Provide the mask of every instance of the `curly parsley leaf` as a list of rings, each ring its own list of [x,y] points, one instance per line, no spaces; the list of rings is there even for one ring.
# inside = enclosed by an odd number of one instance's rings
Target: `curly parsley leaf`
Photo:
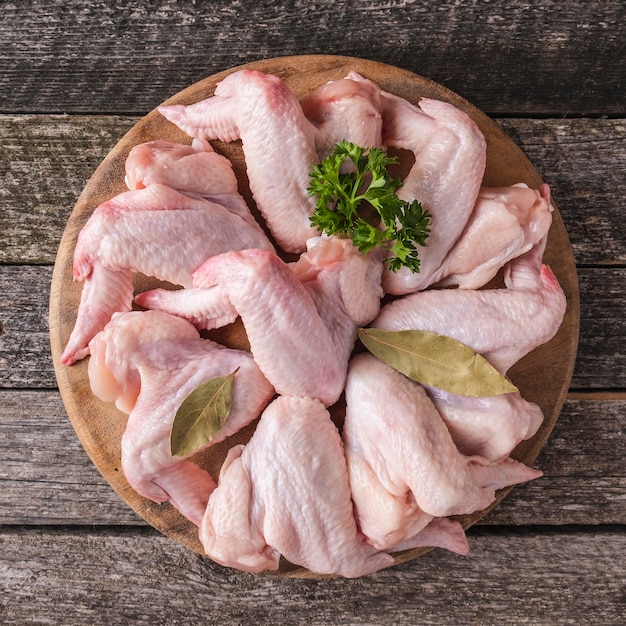
[[[347,141],[337,143],[330,155],[320,163],[314,165],[310,173],[309,196],[316,196],[316,208],[309,221],[321,231],[329,235],[344,235],[350,237],[360,252],[366,253],[379,246],[390,251],[390,256],[385,259],[389,268],[394,271],[406,266],[414,272],[419,272],[420,264],[417,246],[425,246],[429,231],[430,214],[424,210],[418,201],[408,202],[400,199],[396,193],[403,183],[389,175],[388,166],[397,163],[396,159],[388,156],[385,151],[377,148],[365,149]]]

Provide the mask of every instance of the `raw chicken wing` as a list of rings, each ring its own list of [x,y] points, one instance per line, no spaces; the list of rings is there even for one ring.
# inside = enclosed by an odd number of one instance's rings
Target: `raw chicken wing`
[[[96,333],[101,330],[114,311],[130,311],[132,300],[132,272],[138,272],[183,286],[191,286],[191,275],[207,258],[228,250],[253,247],[273,251],[273,247],[255,220],[241,217],[240,212],[247,209],[245,205],[236,211],[210,200],[186,195],[159,183],[154,183],[145,188],[123,192],[98,207],[80,232],[75,249],[73,272],[75,281],[85,281],[75,326],[60,361],[67,365],[88,355],[87,344]],[[236,194],[230,194],[230,198],[237,198]]]
[[[455,443],[461,452],[466,455],[479,455],[493,461],[508,456],[519,443],[534,436],[543,422],[543,412],[537,404],[528,402],[517,392],[484,397],[473,397],[457,395],[435,387],[424,387],[446,424]]]
[[[126,175],[125,181],[129,189],[141,189],[152,184],[161,184],[193,197],[204,198],[226,208],[246,222],[252,231],[260,235],[261,229],[251,212],[243,197],[238,193],[238,182],[231,162],[225,157],[215,152],[207,140],[195,138],[190,146],[166,141],[154,141],[134,146],[125,162]],[[268,243],[259,247],[265,247]]]
[[[369,354],[363,353],[352,358],[346,385],[346,414],[343,432],[351,489],[360,528],[372,544],[379,547],[414,545],[416,535],[435,518],[466,514],[486,508],[495,500],[496,490],[539,477],[541,473],[509,458],[494,463],[480,456],[465,456],[458,451],[445,424],[421,385],[411,380]],[[384,489],[389,495],[386,500],[381,495]]]
[[[442,286],[456,285],[465,289],[476,289],[486,285],[507,262],[528,251],[546,236],[552,221],[552,209],[548,184],[536,191],[523,184],[502,188],[481,188],[473,213],[463,233],[432,278],[432,282]]]
[[[281,555],[291,563],[303,566],[316,573],[358,577],[394,564],[393,558],[370,547],[358,532],[354,518],[347,473],[340,435],[323,405],[316,400],[292,397],[278,397],[264,412],[253,436],[247,445],[232,449],[221,470],[218,487],[211,495],[200,530],[200,538],[207,555],[219,563],[252,572],[277,569]]]
[[[194,289],[179,291],[156,290],[136,296],[137,303],[148,308],[156,308],[190,319],[199,328],[214,328],[230,323],[240,316],[246,331],[252,352],[260,368],[281,395],[311,396],[329,406],[337,400],[343,388],[348,359],[355,341],[357,326],[373,319],[379,310],[381,262],[359,254],[349,240],[321,237],[300,259],[293,268],[274,255],[263,251],[251,250],[227,253],[214,257],[201,266],[194,275]]]
[[[91,357],[88,366],[89,378],[93,393],[104,402],[115,402],[118,409],[130,415],[122,440],[122,468],[129,483],[140,495],[156,502],[168,501],[196,525],[200,524],[210,494],[215,486],[212,477],[188,458],[172,456],[170,449],[170,434],[176,411],[188,394],[205,381],[230,374],[239,368],[235,376],[231,409],[225,424],[207,446],[223,440],[259,416],[274,394],[274,390],[262,374],[248,353],[224,348],[208,340],[202,339],[192,325],[184,320],[157,311],[116,313],[107,327],[90,342]]]
[[[161,106],[159,110],[162,115],[191,136],[228,142],[241,139],[251,191],[257,205],[277,243],[284,251],[297,253],[303,251],[307,239],[320,233],[310,223],[309,219],[315,208],[314,200],[308,196],[309,173],[318,159],[315,147],[316,129],[306,118],[297,99],[281,79],[273,75],[251,70],[241,70],[231,74],[218,84],[212,97],[188,106],[178,105]]]
[[[506,289],[472,290],[446,289],[425,291],[408,295],[384,306],[371,326],[392,331],[413,329],[433,332],[451,337],[468,346],[488,360],[502,375],[516,362],[536,347],[545,343],[554,336],[561,324],[566,310],[566,298],[555,276],[548,266],[541,263],[545,240],[530,251],[508,263],[504,275]]]
[[[462,525],[456,520],[449,518],[441,517],[443,518],[433,518],[431,522],[415,535],[404,541],[392,547],[387,551],[394,552],[423,547],[439,547],[461,555],[465,555],[469,553],[469,545]]]
[[[125,162],[125,183],[129,189],[141,189],[153,184],[161,184],[184,193],[206,197],[210,197],[237,193],[238,185],[231,163],[227,158],[215,152],[207,140],[194,139],[190,145],[158,140],[139,144],[132,148]]]
[[[318,155],[321,161],[331,153],[335,145],[342,140],[351,142],[363,148],[380,147],[382,143],[381,91],[377,84],[362,77],[351,71],[346,78],[328,82],[317,89],[303,101],[302,108],[305,114],[318,130],[316,141]]]
[[[376,253],[362,254],[352,243],[350,239],[332,236],[322,236],[307,240],[307,249],[291,267],[296,276],[314,300],[319,314],[326,323],[342,353],[348,354],[351,350],[357,325],[362,326],[372,321],[377,315],[380,309],[380,300],[384,294],[381,284],[382,264]]]
[[[422,98],[417,107],[402,98],[382,91],[383,145],[410,150],[415,156],[415,161],[397,194],[405,201],[418,200],[431,215],[430,230],[426,248],[420,251],[421,269],[417,274],[404,267],[396,272],[386,270],[383,277],[385,292],[397,295],[409,293],[423,289],[431,284],[433,275],[464,229],[477,199],[486,163],[486,142],[476,124],[462,111],[447,102]]]

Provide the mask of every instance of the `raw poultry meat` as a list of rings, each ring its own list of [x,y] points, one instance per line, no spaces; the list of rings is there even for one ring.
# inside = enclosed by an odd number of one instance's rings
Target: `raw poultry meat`
[[[496,490],[539,477],[542,473],[509,458],[493,462],[477,455],[465,456],[456,447],[444,422],[423,387],[369,354],[364,353],[355,356],[351,361],[346,386],[346,413],[342,436],[346,452],[351,490],[360,529],[372,544],[379,547],[405,545],[435,518],[466,514],[486,508],[495,500]]]
[[[381,285],[382,264],[379,255],[375,252],[361,255],[348,238],[321,236],[307,240],[307,250],[290,267],[316,304],[317,311],[333,335],[335,344],[342,354],[347,354],[351,351],[354,341],[355,325],[362,326],[372,321],[377,315],[380,309],[380,300],[384,294]]]
[[[258,250],[248,250],[227,253],[211,258],[194,273],[194,288],[180,291],[155,290],[137,295],[136,302],[142,306],[162,310],[188,318],[199,328],[211,329],[230,323],[240,316],[247,334],[252,352],[261,369],[280,394],[308,396],[319,399],[328,407],[337,400],[343,388],[348,359],[356,338],[357,325],[370,321],[378,312],[382,293],[380,282],[381,262],[359,254],[350,241],[331,238],[318,238],[307,253],[292,267],[273,254]]]
[[[304,113],[317,129],[316,148],[320,160],[326,158],[338,142],[345,140],[364,148],[378,147],[382,146],[382,121],[380,87],[375,83],[361,77],[354,72],[350,72],[347,77],[326,83],[311,93],[302,103]]]
[[[505,289],[471,290],[447,289],[422,291],[398,299],[382,307],[379,316],[372,322],[372,326],[387,330],[424,330],[452,337],[468,346],[488,360],[502,375],[515,363],[534,348],[546,342],[554,336],[561,324],[566,308],[566,298],[556,278],[550,268],[541,262],[545,240],[528,252],[508,263],[504,273]]]
[[[281,555],[291,563],[303,566],[316,573],[355,577],[367,574],[394,563],[393,558],[370,547],[358,532],[353,514],[347,471],[340,436],[327,411],[320,402],[311,399],[282,396],[274,400],[264,412],[254,434],[247,445],[232,448],[221,470],[218,487],[211,495],[200,530],[200,538],[207,555],[219,563],[252,572],[277,569]]]
[[[159,183],[121,193],[97,208],[79,234],[74,255],[73,275],[75,281],[85,281],[76,323],[60,361],[67,365],[86,356],[88,341],[101,329],[115,311],[130,311],[132,300],[132,272],[138,272],[183,286],[191,286],[191,273],[210,256],[229,250],[252,247],[273,251],[273,247],[260,227],[254,220],[241,214],[248,211],[244,204],[234,211],[228,206],[203,198],[189,196]],[[238,194],[230,193],[228,203],[236,206]]]
[[[461,555],[465,555],[469,553],[469,545],[462,525],[455,519],[441,517],[439,518],[433,518],[431,522],[415,535],[406,540],[395,545],[387,551],[396,552],[411,549],[425,547],[435,547],[442,548]]]
[[[476,454],[493,461],[508,456],[519,443],[534,436],[541,425],[544,417],[541,408],[536,404],[525,400],[518,391],[494,396],[478,397],[461,396],[438,388],[424,386],[427,392],[446,424],[454,442],[462,453],[468,455]]]
[[[487,284],[507,262],[528,251],[543,240],[549,230],[552,220],[549,186],[545,184],[538,190],[530,189],[525,183],[499,188],[481,188],[470,219],[459,239],[446,256],[441,265],[431,278],[431,283],[436,283],[441,287],[454,285],[467,289],[477,289]]]
[[[214,151],[209,142],[202,139],[193,139],[191,146],[173,142],[155,141],[140,144],[132,148],[125,162],[125,181],[130,190],[141,189],[153,184],[160,184],[194,198],[198,197],[206,199],[226,208],[245,222],[243,231],[248,231],[263,242],[259,247],[270,249],[270,245],[261,234],[262,230],[238,189],[238,183],[231,161]],[[217,233],[211,233],[212,237],[218,236],[220,224],[216,223]]]
[[[422,328],[455,337],[481,353],[504,374],[519,358],[554,335],[565,312],[565,297],[552,272],[541,261],[551,217],[549,189],[531,190],[522,185],[498,189],[480,188],[485,164],[485,141],[474,121],[448,103],[423,98],[416,107],[355,73],[322,86],[301,104],[278,77],[242,69],[222,80],[211,98],[190,106],[161,106],[161,113],[193,138],[190,146],[157,140],[133,148],[126,162],[127,192],[100,206],[79,235],[74,264],[75,279],[85,281],[76,326],[61,360],[68,365],[91,352],[88,370],[94,395],[130,414],[122,442],[122,468],[135,491],[156,502],[168,501],[200,528],[200,538],[208,556],[223,564],[254,572],[277,568],[281,557],[319,573],[355,577],[394,564],[388,552],[435,545],[464,555],[469,550],[463,527],[453,516],[481,510],[493,503],[497,490],[542,475],[508,456],[520,440],[533,436],[543,419],[540,408],[515,394],[472,399],[415,383],[368,354],[351,355],[358,325],[392,329]],[[421,253],[421,273],[384,271],[381,251],[360,255],[347,238],[321,236],[308,220],[315,207],[307,192],[310,168],[344,138],[363,147],[387,147],[412,151],[416,161],[398,194],[406,200],[418,199],[432,216],[429,244]],[[250,443],[231,448],[220,472],[219,485],[189,457],[170,455],[171,422],[183,398],[203,381],[237,371],[233,407],[224,427],[206,446],[222,441],[264,412]],[[231,163],[214,151],[208,140],[241,140],[252,194],[269,230],[283,250],[302,254],[290,264],[280,258],[239,194]],[[241,316],[252,352],[231,350],[200,337],[197,330],[225,326]],[[131,312],[134,271],[185,287],[179,290],[156,290],[136,296],[137,305],[160,310]],[[341,436],[325,407],[336,402],[345,388],[347,409]],[[479,291],[504,264],[505,289]],[[408,295],[379,310],[384,285],[390,295]],[[462,289],[421,291],[431,285]]]
[[[176,411],[188,394],[205,381],[230,374],[236,370],[230,413],[221,429],[205,448],[225,439],[259,416],[274,394],[273,388],[261,373],[249,353],[225,348],[200,337],[195,328],[186,321],[157,311],[139,312],[115,313],[107,327],[90,341],[91,356],[88,366],[89,379],[94,395],[106,402],[115,402],[117,408],[130,415],[122,440],[122,468],[129,483],[140,495],[156,502],[168,501],[196,525],[200,524],[210,494],[216,485],[211,476],[188,458],[172,456],[170,449],[170,434]]]
[[[141,189],[153,184],[161,184],[184,193],[210,198],[233,194],[238,196],[238,183],[230,161],[225,157],[214,151],[209,142],[201,139],[194,139],[191,145],[159,140],[138,144],[132,148],[125,162],[125,183],[129,189]],[[253,219],[242,197],[238,199],[245,209],[240,211],[241,217],[248,219]]]
[[[179,291],[156,290],[137,295],[136,302],[144,307],[163,310],[189,319],[199,328],[215,328],[233,322],[240,315],[246,332],[252,353],[259,366],[280,395],[303,395],[318,398],[328,405],[335,402],[342,390],[348,358],[338,354],[331,335],[316,310],[315,303],[287,265],[278,256],[259,250],[245,250],[215,256],[201,266],[194,276],[195,289]]]
[[[98,207],[80,233],[74,255],[74,278],[79,281],[87,278],[96,259],[112,269],[140,272],[181,286],[192,286],[191,275],[207,258],[226,251],[250,248],[258,248],[273,252],[273,248],[257,224],[253,227],[229,208],[205,199],[190,197],[162,184],[154,184],[142,189],[123,192]]]
[[[104,328],[115,312],[129,312],[132,307],[133,292],[132,273],[128,271],[118,271],[105,266],[98,260],[94,260],[89,275],[85,278],[75,323],[65,348],[60,358],[61,363],[68,366],[86,357],[89,353],[89,341],[100,331]]]
[[[316,129],[306,118],[297,99],[281,79],[273,75],[251,70],[240,70],[229,75],[217,85],[214,95],[195,104],[161,106],[158,110],[162,115],[192,137],[230,142],[241,138],[251,192],[258,207],[277,243],[284,251],[298,253],[305,249],[306,240],[320,233],[310,223],[309,219],[315,208],[313,199],[308,196],[309,172],[318,159],[316,151]]]
[[[350,486],[359,527],[371,545],[380,550],[395,552],[420,547],[440,547],[465,555],[469,549],[463,529],[458,521],[447,518],[434,517],[421,511],[411,493],[389,491],[389,486],[383,483],[376,474],[375,468],[368,462],[366,453],[358,433],[352,433],[350,421],[344,428],[343,438],[346,443],[345,455],[349,471]]]
[[[431,215],[429,235],[426,248],[420,251],[421,264],[419,274],[402,267],[397,273],[387,269],[383,276],[383,287],[387,293],[399,295],[421,290],[429,285],[435,272],[464,229],[477,199],[486,163],[486,146],[485,139],[474,121],[457,107],[442,101],[424,98],[415,106],[404,99],[383,91],[381,100],[383,119],[383,145],[409,150],[415,155],[415,161],[398,192],[399,197],[407,201],[418,200]]]

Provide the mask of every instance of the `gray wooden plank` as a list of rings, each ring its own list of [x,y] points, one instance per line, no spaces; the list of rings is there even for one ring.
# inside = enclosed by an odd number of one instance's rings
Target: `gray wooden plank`
[[[626,120],[608,120],[580,119],[572,120],[502,119],[497,122],[525,153],[538,170],[544,180],[550,184],[554,200],[558,207],[568,231],[576,262],[580,264],[626,264],[626,223],[621,214],[623,190],[626,185]]]
[[[626,273],[623,268],[596,270],[592,268],[579,268],[577,272],[580,286],[580,333],[578,353],[572,381],[572,388],[589,388],[622,389],[626,388],[626,347],[623,340],[626,329],[626,317],[623,313],[626,309]]]
[[[5,623],[94,625],[103,624],[265,624],[288,623],[294,625],[413,624],[622,624],[624,613],[624,573],[626,566],[626,533],[624,529],[562,530],[554,532],[529,529],[478,530],[470,534],[470,554],[464,558],[436,549],[416,560],[355,580],[336,578],[309,580],[281,578],[270,575],[251,575],[223,568],[196,555],[152,532],[89,530],[2,528],[0,532],[0,615]]]
[[[144,525],[143,521],[117,496],[92,464],[73,430],[58,392],[40,391],[0,391],[0,495],[0,524],[65,524],[90,525],[103,524]]]
[[[624,113],[624,81],[626,7],[620,0],[569,3],[566,11],[558,0],[530,3],[517,0],[505,3],[481,3],[444,0],[435,4],[412,1],[379,3],[369,0],[312,3],[302,0],[288,2],[220,1],[208,3],[167,0],[132,4],[68,2],[4,3],[0,37],[3,61],[0,76],[0,110],[6,112],[79,112],[144,113],[177,91],[217,71],[261,58],[307,53],[336,54],[374,59],[411,70],[448,86],[491,114],[616,115]]]
[[[96,470],[82,448],[70,424],[57,391],[0,391],[0,499],[0,524],[15,525],[69,524],[84,525],[143,525],[142,521],[112,490]],[[567,400],[552,435],[534,465],[544,472],[544,477],[513,489],[498,507],[482,520],[481,524],[500,525],[626,524],[626,460],[622,452],[626,447],[626,395],[614,394],[598,399],[584,395]]]
[[[64,226],[81,191],[96,167],[121,137],[139,118],[131,116],[104,116],[0,115],[0,198],[4,207],[0,217],[0,263],[53,263]],[[524,151],[546,181],[551,184],[553,195],[568,229],[576,261],[580,264],[613,264],[626,262],[626,229],[621,210],[626,168],[626,121],[622,119],[567,119],[498,119],[501,126]]]
[[[0,215],[0,263],[53,263],[64,227],[75,203],[86,183],[102,159],[138,118],[113,116],[105,118],[82,116],[19,115],[15,116],[0,116],[0,197],[3,209]]]
[[[481,523],[493,525],[578,524],[624,524],[626,501],[626,460],[622,452],[626,447],[626,397],[623,393],[598,395],[582,393],[569,395],[549,440],[540,453],[534,465],[544,472],[544,476],[536,481],[517,486]]]
[[[37,266],[0,266],[0,388],[48,387],[52,388],[56,387],[50,350],[48,326],[48,305],[52,268]]]

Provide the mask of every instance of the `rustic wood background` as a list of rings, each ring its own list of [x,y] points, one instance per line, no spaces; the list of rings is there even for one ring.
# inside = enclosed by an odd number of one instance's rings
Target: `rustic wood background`
[[[0,624],[517,624],[623,624],[626,611],[626,460],[626,228],[623,215],[626,162],[626,4],[621,1],[522,2],[445,0],[436,3],[406,0],[314,2],[253,0],[114,2],[35,2],[0,2],[0,544]],[[403,67],[446,85],[493,117],[526,153],[551,188],[571,237],[581,289],[580,348],[569,395],[553,435],[536,462],[546,477],[516,489],[469,534],[470,556],[460,557],[440,551],[360,580],[292,580],[253,576],[222,568],[193,554],[146,526],[111,490],[90,463],[71,428],[57,390],[49,351],[47,317],[52,267],[63,228],[78,195],[100,161],[138,119],[172,94],[211,74],[248,61],[291,54],[337,54],[363,57]]]

